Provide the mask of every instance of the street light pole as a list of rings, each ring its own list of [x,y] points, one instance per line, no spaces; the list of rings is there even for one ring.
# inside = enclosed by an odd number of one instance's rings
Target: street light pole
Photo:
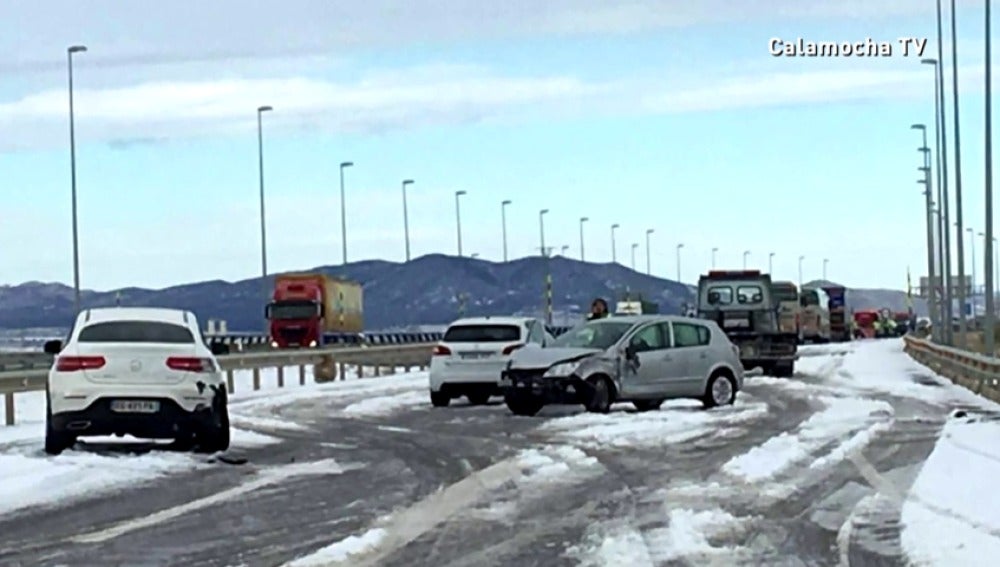
[[[954,318],[954,306],[955,290],[952,280],[951,219],[951,209],[950,198],[948,189],[949,185],[947,151],[947,127],[944,77],[943,34],[943,21],[942,0],[937,0],[936,5],[937,51],[938,49],[937,80],[938,101],[941,130],[940,135],[940,147],[938,154],[941,160],[941,184],[943,196],[941,200],[943,204],[943,218],[941,224],[941,231],[943,235],[945,285],[946,303],[946,344],[954,347],[955,341],[953,324]]]
[[[746,270],[747,268],[747,264],[748,258],[751,253],[750,249],[743,252],[743,269]]]
[[[975,244],[975,234],[973,228],[968,227],[964,230],[970,235],[970,245],[971,259],[970,263],[971,267],[971,275],[970,296],[969,300],[972,306],[972,313],[975,318],[977,314],[976,284],[977,278]]]
[[[798,276],[800,292],[802,290],[803,282],[803,262],[806,256],[802,255],[798,258]]]
[[[402,182],[403,217],[404,223],[405,258],[407,263],[411,260],[410,239],[408,223],[407,185],[411,185],[415,182],[411,179],[407,179]]]
[[[584,234],[584,224],[589,221],[589,217],[581,217],[579,222],[580,254],[580,258],[581,262],[585,262]]]
[[[944,113],[942,64],[940,59],[941,41],[941,15],[939,10],[938,15],[938,39],[939,59],[922,59],[920,63],[933,65],[935,73],[935,152],[937,163],[937,236],[936,243],[938,256],[937,271],[940,281],[938,289],[941,293],[939,319],[942,323],[937,331],[938,340],[946,344],[953,344],[952,329],[951,325],[953,289],[951,283],[951,266],[950,235],[948,221],[947,158],[946,154],[945,131],[946,126]],[[940,11],[940,0],[937,7]]]
[[[823,277],[824,282],[827,281],[827,267],[829,260],[825,258],[823,260],[823,267],[822,271]]]
[[[985,0],[985,112],[984,117],[985,151],[985,223],[984,244],[985,314],[984,345],[986,355],[993,357],[996,351],[995,338],[995,303],[994,288],[997,283],[993,278],[994,269],[993,242],[993,199],[992,186],[993,182],[992,121],[991,34],[991,0]]]
[[[636,251],[639,245],[638,243],[633,243],[631,247],[631,267],[634,272],[636,269]]]
[[[715,269],[716,265],[716,255],[718,251],[718,247],[713,247],[711,251],[711,263],[712,269]]]
[[[924,173],[924,179],[918,182],[924,184],[926,225],[927,254],[928,264],[928,280],[933,283],[935,279],[935,271],[933,241],[933,216],[932,212],[933,204],[932,195],[930,150],[927,144],[927,135],[926,124],[915,124],[910,127],[921,132],[923,145],[919,149],[923,154],[923,166],[918,169]],[[927,293],[927,299],[930,310],[930,315],[932,323],[932,330],[935,326],[935,320],[934,307],[936,303],[936,288],[931,284]]]
[[[646,261],[647,275],[651,275],[651,257],[650,244],[651,236],[654,232],[654,229],[651,228],[646,230],[645,236],[646,238]]]
[[[773,278],[773,259],[776,254],[777,253],[771,252],[770,252],[768,256],[768,274],[771,274]]]
[[[74,303],[75,313],[79,313],[81,309],[81,297],[79,251],[77,190],[76,177],[74,107],[73,98],[73,53],[87,52],[87,47],[80,45],[67,48],[68,74],[69,111],[70,143],[71,165],[71,197],[72,219],[74,290]]]
[[[355,164],[349,161],[340,163],[340,190],[341,212],[342,234],[342,264],[347,264],[347,241],[346,218],[346,204],[344,174],[345,168],[351,167]]]
[[[539,211],[540,234],[540,242],[542,254],[543,256],[547,257],[548,255],[545,245],[544,218],[544,216],[550,211],[547,209],[543,209]]]
[[[682,281],[681,258],[681,251],[684,246],[684,243],[678,243],[676,249],[677,274],[677,281],[680,282]]]
[[[458,256],[462,258],[462,232],[461,227],[460,204],[460,197],[467,194],[465,190],[455,191],[456,222]]]
[[[621,226],[617,223],[611,225],[611,243],[612,259],[612,263],[617,263],[616,256],[616,244],[615,231]]]
[[[503,259],[505,263],[508,261],[507,228],[506,217],[506,207],[513,202],[510,200],[503,200],[501,203],[502,229],[502,237]]]
[[[966,296],[963,232],[963,215],[961,161],[958,65],[957,42],[957,13],[955,0],[951,0],[952,67],[955,146],[955,200],[957,233],[958,237],[957,250],[957,269],[960,285],[958,291],[958,298],[962,314],[959,320],[959,348],[967,347],[966,342],[967,321],[964,313]]]
[[[260,225],[261,233],[261,246],[262,278],[261,285],[265,303],[269,303],[269,295],[267,287],[266,280],[268,274],[267,265],[266,231],[265,210],[265,194],[264,171],[263,143],[262,130],[262,114],[273,110],[273,107],[264,105],[257,108],[259,170]]]

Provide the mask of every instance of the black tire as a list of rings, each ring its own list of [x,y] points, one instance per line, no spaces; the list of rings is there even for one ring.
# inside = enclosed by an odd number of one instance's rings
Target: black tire
[[[46,390],[46,410],[44,450],[48,455],[59,455],[65,450],[70,448],[76,443],[76,437],[64,431],[58,430],[52,425],[51,407],[49,394]]]
[[[718,371],[710,377],[702,402],[706,409],[734,404],[737,392],[737,386],[732,375],[726,371]],[[728,383],[728,387],[722,385]]]
[[[587,412],[608,414],[614,399],[614,391],[610,380],[602,376],[598,376],[588,379],[588,382],[592,387],[591,397],[585,405]]]
[[[211,420],[200,433],[196,435],[197,451],[204,453],[213,453],[227,450],[231,442],[231,435],[228,411],[228,403],[226,390],[217,391],[213,404]]]
[[[431,401],[433,407],[447,407],[450,403],[451,397],[447,393],[443,391],[435,392],[431,391],[430,395]]]
[[[776,363],[773,368],[773,376],[781,378],[789,378],[793,377],[794,373],[794,362],[788,362],[786,363]]]
[[[663,399],[656,400],[639,400],[633,401],[633,404],[639,412],[651,411],[659,409],[665,400]]]
[[[505,395],[505,403],[508,408],[514,415],[531,417],[536,415],[545,405],[543,400],[533,395]]]
[[[484,405],[488,403],[491,396],[488,392],[476,392],[465,395],[471,405]]]

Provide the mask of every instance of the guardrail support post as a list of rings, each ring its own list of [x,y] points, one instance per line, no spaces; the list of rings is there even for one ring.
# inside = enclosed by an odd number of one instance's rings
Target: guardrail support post
[[[235,385],[234,374],[234,370],[230,369],[226,371],[226,379],[228,391],[229,394],[233,394]]]
[[[284,366],[280,364],[277,368],[277,384],[279,388],[284,387]]]
[[[356,374],[359,379],[364,377],[364,368],[362,364],[358,364],[357,366],[357,370]]]
[[[341,377],[341,381],[346,379],[346,366],[343,362],[339,362],[341,363],[338,363],[339,375]]]
[[[255,366],[252,370],[252,376],[253,390],[256,391],[260,390],[261,386],[260,368]]]
[[[15,417],[14,392],[9,392],[5,394],[5,423],[8,427],[14,425]]]
[[[305,365],[300,364],[299,367],[299,384],[301,385],[305,385],[306,381],[306,376]]]

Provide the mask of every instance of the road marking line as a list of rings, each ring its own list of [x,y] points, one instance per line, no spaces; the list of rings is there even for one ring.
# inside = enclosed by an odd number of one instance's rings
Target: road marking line
[[[340,465],[333,458],[306,463],[300,463],[261,470],[255,479],[234,487],[175,507],[160,511],[145,517],[123,521],[105,529],[68,538],[70,542],[87,544],[99,543],[116,538],[131,532],[163,523],[184,515],[291,478],[300,476],[338,474],[361,467],[360,465]]]

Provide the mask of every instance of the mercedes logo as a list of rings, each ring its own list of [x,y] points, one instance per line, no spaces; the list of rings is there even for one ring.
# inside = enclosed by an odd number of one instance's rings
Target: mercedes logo
[[[139,372],[142,368],[142,364],[140,360],[132,360],[130,364],[130,367],[131,371],[135,372]]]

